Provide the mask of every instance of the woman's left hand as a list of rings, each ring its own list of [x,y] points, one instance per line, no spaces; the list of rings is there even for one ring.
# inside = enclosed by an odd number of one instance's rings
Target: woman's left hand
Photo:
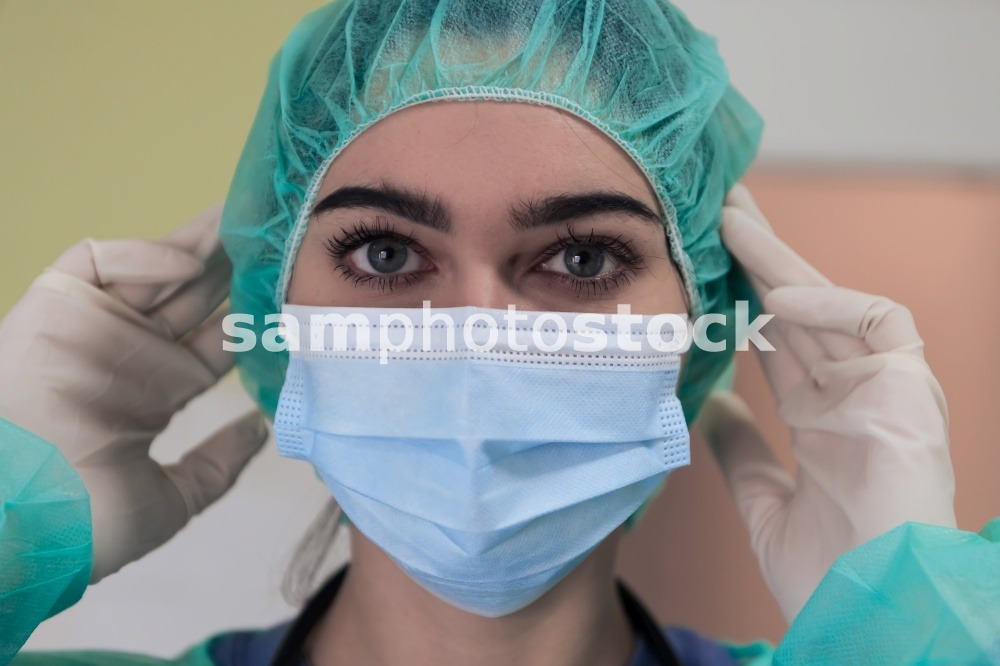
[[[923,357],[923,346],[909,310],[891,300],[835,286],[775,236],[746,188],[738,184],[728,195],[723,213],[722,239],[749,276],[766,312],[776,315],[761,331],[776,350],[757,352],[778,403],[778,415],[790,428],[798,470],[792,475],[775,458],[744,403],[732,393],[713,393],[698,418],[748,530],[765,578],[788,621],[794,618],[839,555],[907,521],[955,527],[953,471],[949,454],[947,409],[942,390]]]

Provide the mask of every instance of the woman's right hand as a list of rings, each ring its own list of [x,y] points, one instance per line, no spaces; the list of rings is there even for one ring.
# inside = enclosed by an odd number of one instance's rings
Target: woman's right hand
[[[96,241],[87,238],[68,250],[34,282],[0,323],[0,415],[57,446],[80,476],[90,496],[94,555],[91,584],[165,543],[195,515],[224,494],[267,438],[267,425],[257,410],[223,427],[173,465],[161,465],[148,455],[152,442],[179,409],[217,382],[234,365],[232,354],[222,349],[221,313],[212,314],[227,296],[231,267],[217,239],[222,205],[216,205],[160,241],[134,240]]]

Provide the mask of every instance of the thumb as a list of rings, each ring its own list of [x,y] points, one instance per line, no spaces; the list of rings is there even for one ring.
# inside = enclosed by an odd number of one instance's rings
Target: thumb
[[[164,472],[177,488],[184,500],[188,511],[188,517],[192,517],[217,500],[230,489],[243,469],[268,438],[268,430],[263,415],[256,410],[212,433],[209,438],[187,453],[177,463],[165,467]]]
[[[722,472],[729,490],[748,529],[755,552],[765,524],[784,509],[794,491],[794,479],[775,457],[757,427],[749,408],[735,393],[717,390],[709,395],[698,418],[698,423]]]

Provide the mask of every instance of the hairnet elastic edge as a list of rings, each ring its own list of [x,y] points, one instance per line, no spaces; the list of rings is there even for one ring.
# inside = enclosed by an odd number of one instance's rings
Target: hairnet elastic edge
[[[702,304],[698,292],[692,262],[684,250],[673,204],[637,152],[604,123],[579,105],[560,95],[517,88],[472,85],[423,91],[411,96],[365,123],[358,126],[337,146],[314,173],[291,234],[286,241],[274,300],[279,306],[284,303],[298,251],[306,230],[311,210],[327,172],[335,159],[350,143],[371,126],[397,111],[423,103],[452,100],[470,101],[477,100],[532,103],[565,110],[594,126],[611,139],[629,155],[642,172],[662,205],[664,212],[664,225],[671,253],[680,271],[683,284],[691,306],[691,315],[695,317],[702,315]]]

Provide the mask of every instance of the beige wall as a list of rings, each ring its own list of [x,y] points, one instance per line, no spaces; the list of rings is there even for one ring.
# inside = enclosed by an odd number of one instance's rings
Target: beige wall
[[[0,187],[3,202],[0,245],[3,251],[0,312],[6,311],[36,274],[70,244],[88,235],[99,238],[158,237],[224,197],[263,90],[268,62],[296,21],[321,4],[320,0],[173,0],[164,3],[129,0],[8,0],[0,4]]]
[[[837,284],[886,296],[909,307],[925,343],[927,360],[944,388],[949,407],[951,443],[957,483],[956,509],[960,528],[978,531],[989,518],[1000,514],[1000,407],[1000,356],[996,345],[1000,324],[1000,179],[945,173],[870,172],[862,169],[828,172],[758,167],[746,180],[779,236]],[[737,514],[708,449],[696,433],[690,467],[676,473],[625,546],[619,567],[665,622],[693,626],[714,635],[750,640],[756,637],[779,638],[785,628],[775,603],[768,595]],[[752,407],[786,464],[792,465],[788,434],[774,414],[774,403],[756,359],[747,351],[739,359],[736,386]]]

